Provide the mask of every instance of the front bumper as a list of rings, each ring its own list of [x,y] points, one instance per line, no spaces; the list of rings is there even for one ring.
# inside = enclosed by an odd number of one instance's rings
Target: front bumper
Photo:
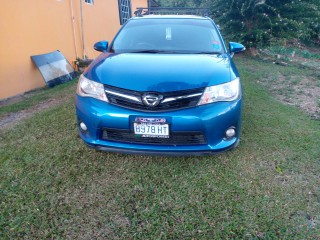
[[[187,109],[165,112],[144,112],[122,108],[114,105],[91,98],[81,97],[76,95],[76,110],[78,123],[83,122],[87,125],[88,130],[84,132],[79,129],[79,133],[83,141],[89,146],[98,150],[135,154],[166,155],[180,156],[185,155],[206,155],[228,150],[237,146],[239,142],[240,131],[241,127],[241,109],[242,101],[241,99],[231,102],[219,102]],[[102,130],[106,128],[124,130],[133,133],[133,122],[136,117],[153,118],[165,118],[170,127],[170,132],[201,132],[205,137],[207,143],[182,145],[176,144],[147,144],[105,140],[102,136]],[[225,138],[225,131],[232,126],[236,129],[236,136],[230,139]]]

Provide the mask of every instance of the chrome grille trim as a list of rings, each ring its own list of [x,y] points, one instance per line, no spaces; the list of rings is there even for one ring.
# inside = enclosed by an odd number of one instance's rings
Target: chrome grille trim
[[[142,102],[141,99],[137,98],[139,97],[129,95],[123,94],[113,91],[109,90],[105,90],[105,92],[110,94],[115,95],[120,97],[129,99],[133,101],[140,102],[140,103]]]
[[[198,93],[194,94],[182,96],[167,98],[166,98],[160,103],[164,103],[174,101],[181,99],[185,99],[195,97],[200,96],[203,94],[201,93]]]
[[[200,88],[190,89],[168,92],[144,91],[138,91],[125,89],[108,85],[104,85],[106,95],[109,101],[109,103],[114,105],[129,109],[137,110],[141,110],[147,112],[162,112],[183,109],[187,108],[196,107],[204,91],[204,87]],[[161,95],[164,99],[156,106],[149,106],[143,103],[142,99],[145,94],[152,94]]]

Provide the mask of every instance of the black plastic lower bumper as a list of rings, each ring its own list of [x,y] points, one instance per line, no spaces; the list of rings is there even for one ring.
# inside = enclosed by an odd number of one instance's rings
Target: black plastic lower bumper
[[[169,152],[159,151],[148,151],[135,149],[135,150],[131,149],[115,148],[111,147],[107,147],[98,145],[94,145],[86,144],[88,147],[101,151],[111,152],[118,153],[127,154],[144,155],[165,156],[170,156],[174,157],[183,156],[201,156],[216,155],[225,151],[231,150],[239,145],[239,140],[236,142],[231,146],[227,148],[220,151],[189,151],[185,152],[177,151],[178,152],[173,151]]]

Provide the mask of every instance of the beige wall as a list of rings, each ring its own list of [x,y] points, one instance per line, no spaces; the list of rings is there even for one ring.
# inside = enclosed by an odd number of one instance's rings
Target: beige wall
[[[0,17],[0,29],[1,33],[0,44],[0,99],[2,99],[22,93],[45,85],[44,81],[40,73],[31,60],[30,56],[60,50],[70,62],[76,58],[74,39],[71,14],[71,3],[73,3],[73,7],[75,19],[76,43],[79,57],[83,56],[82,48],[81,33],[80,0],[1,0]],[[120,28],[119,19],[118,0],[95,0],[93,6],[83,2],[85,43],[86,51],[86,55],[90,58],[96,57],[99,53],[94,51],[92,47],[95,42],[102,40],[111,40]],[[138,6],[147,7],[147,0],[132,0],[132,8],[133,12]]]

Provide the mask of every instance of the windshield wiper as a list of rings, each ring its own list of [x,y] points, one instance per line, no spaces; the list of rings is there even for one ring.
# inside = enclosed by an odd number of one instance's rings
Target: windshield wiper
[[[191,54],[221,54],[221,52],[215,52],[205,51],[201,51],[199,52],[194,52]]]
[[[127,51],[127,53],[159,53],[176,54],[221,54],[221,52],[217,52],[203,51],[196,52],[192,51],[174,50],[161,50],[151,49],[147,49],[145,50],[137,50]]]
[[[138,50],[128,51],[128,53],[172,53],[171,51],[161,50],[150,49],[148,50]]]

